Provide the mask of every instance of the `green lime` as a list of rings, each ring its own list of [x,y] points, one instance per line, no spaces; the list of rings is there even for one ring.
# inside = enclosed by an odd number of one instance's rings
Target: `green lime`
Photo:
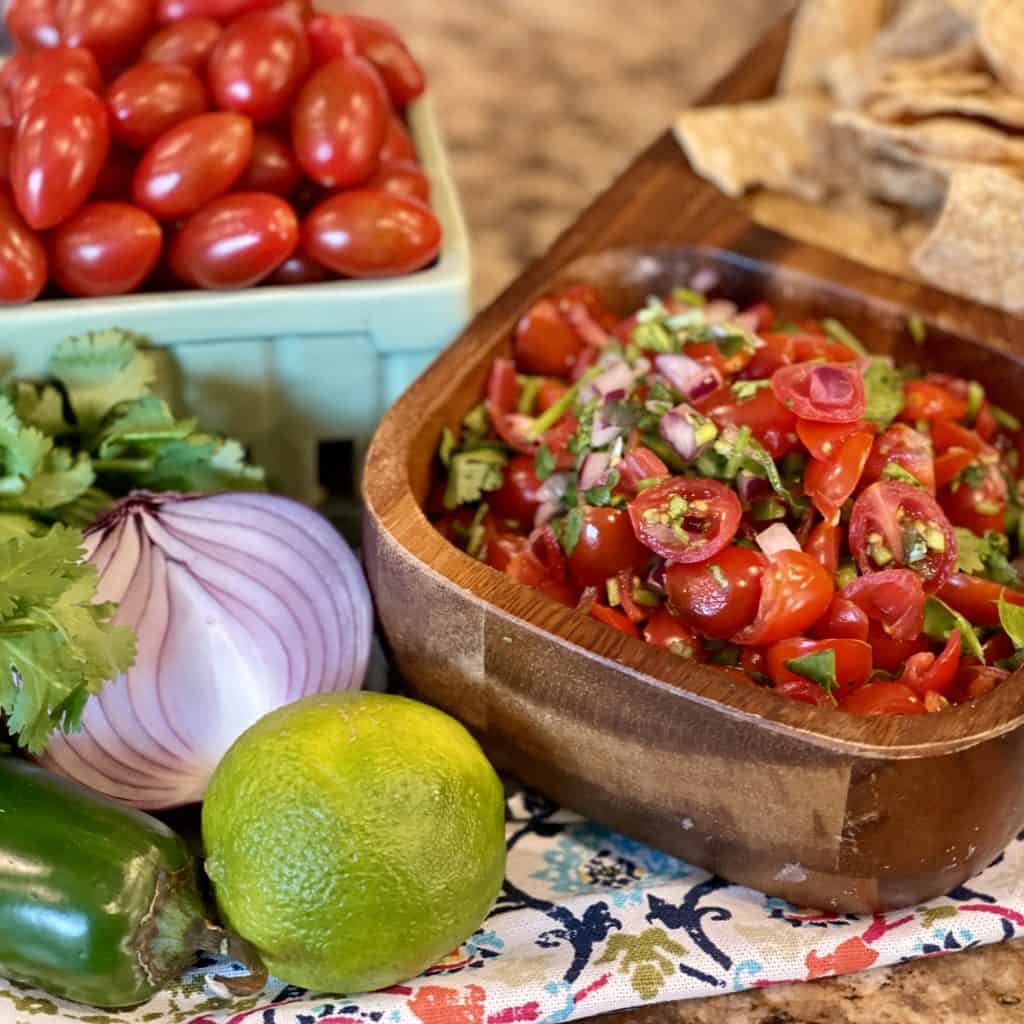
[[[432,707],[400,697],[362,691],[312,696],[266,715],[236,741],[215,771],[201,815],[207,869],[225,923],[260,951],[270,972],[289,983],[329,992],[359,992],[381,988],[412,977],[447,955],[479,926],[501,887],[505,862],[503,789],[497,775],[470,734],[455,720]]]

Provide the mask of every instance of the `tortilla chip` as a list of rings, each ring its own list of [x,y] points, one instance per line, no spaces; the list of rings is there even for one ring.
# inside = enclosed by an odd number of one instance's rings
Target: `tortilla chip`
[[[940,115],[956,115],[981,118],[1011,128],[1024,129],[1024,100],[1010,94],[994,83],[984,91],[952,92],[943,90],[940,84],[934,84],[932,88],[921,88],[903,84],[886,86],[877,90],[866,103],[865,110],[877,119],[894,121]]]
[[[693,109],[678,115],[674,127],[676,138],[684,149],[695,171],[711,181],[729,196],[738,197],[751,187],[762,185],[794,193],[809,199],[819,198],[826,192],[821,173],[826,164],[827,120],[831,105],[823,96],[810,95],[785,97],[740,105]]]
[[[943,211],[933,230],[913,254],[912,264],[925,280],[948,291],[1015,313],[1024,313],[1024,182],[1000,170],[982,167],[959,170],[953,175]]]
[[[1024,51],[1024,4],[1010,0],[989,0],[982,6],[978,23],[978,39],[981,49],[994,72],[1009,91],[1019,96],[1024,96],[1024,68],[1021,63],[1021,56]]]
[[[956,11],[944,0],[908,0],[900,8],[889,23],[882,30],[872,44],[872,55],[883,59],[923,57],[942,53],[959,45],[973,34],[973,23]]]
[[[803,0],[793,25],[778,88],[779,93],[791,93],[816,88],[823,84],[822,75],[825,64],[839,53],[860,51],[869,45],[883,24],[888,10],[888,0]]]
[[[917,218],[908,218],[900,212],[852,193],[841,197],[827,205],[812,205],[792,196],[761,189],[743,201],[752,218],[761,225],[809,244],[818,246],[879,270],[907,278],[915,278],[910,255],[927,231],[926,222]]]
[[[946,0],[947,5],[962,16],[970,20],[975,20],[985,0]]]

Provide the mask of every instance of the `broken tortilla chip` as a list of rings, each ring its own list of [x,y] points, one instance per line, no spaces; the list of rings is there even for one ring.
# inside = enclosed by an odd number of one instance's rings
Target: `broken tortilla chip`
[[[982,5],[985,0],[946,0],[948,6],[964,17],[972,20],[976,18]]]
[[[923,57],[939,54],[959,45],[973,35],[972,22],[956,11],[944,0],[907,0],[878,35],[871,47],[872,56],[884,59]]]
[[[823,84],[822,75],[825,64],[835,56],[846,51],[857,52],[869,45],[883,24],[888,10],[888,0],[804,0],[795,19],[779,81],[779,93],[792,93],[816,88]]]
[[[984,91],[958,92],[943,91],[940,82],[935,82],[931,88],[920,88],[903,84],[887,85],[877,90],[866,103],[866,111],[877,119],[894,121],[943,115],[956,115],[981,118],[1011,128],[1024,129],[1024,99],[1014,96],[995,84]]]
[[[1002,308],[1012,313],[1024,313],[1024,182],[1000,170],[983,167],[958,170],[952,177],[945,205],[935,227],[913,254],[912,265],[925,280],[947,291]]]
[[[694,169],[731,197],[739,197],[749,188],[762,185],[793,193],[808,199],[819,199],[827,189],[821,175],[826,162],[827,119],[832,103],[818,95],[784,97],[733,106],[691,109],[677,116],[674,130]]]
[[[1024,96],[1024,68],[1021,64],[1021,55],[1024,51],[1024,4],[1010,0],[986,0],[981,9],[978,22],[978,43],[991,68],[1009,91],[1019,96]]]

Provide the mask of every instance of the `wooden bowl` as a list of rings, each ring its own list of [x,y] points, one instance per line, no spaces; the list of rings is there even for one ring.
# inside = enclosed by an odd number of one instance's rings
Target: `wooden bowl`
[[[744,301],[766,296],[792,317],[827,315],[841,319],[874,349],[906,361],[979,379],[995,400],[1018,412],[1024,388],[1024,327],[1019,320],[871,270],[753,225],[742,209],[696,178],[668,135],[645,152],[554,246],[467,329],[386,415],[369,451],[364,478],[366,561],[383,628],[413,693],[459,718],[474,732],[497,767],[568,807],[723,876],[801,905],[857,912],[896,908],[936,897],[986,866],[1024,823],[1024,671],[976,703],[920,718],[863,718],[797,704],[625,636],[544,597],[455,549],[436,532],[420,510],[434,472],[434,454],[443,426],[455,427],[481,396],[492,359],[508,351],[515,319],[541,294],[567,283],[593,283],[620,313],[710,267],[721,275],[720,294]],[[784,25],[713,98],[748,99],[770,89],[782,49]],[[912,314],[929,324],[925,345],[914,346],[906,323]],[[695,241],[727,246],[735,253],[692,246]]]

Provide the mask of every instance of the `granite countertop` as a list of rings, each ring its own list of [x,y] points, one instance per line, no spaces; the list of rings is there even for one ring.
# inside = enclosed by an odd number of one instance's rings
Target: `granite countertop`
[[[474,253],[476,306],[489,301],[533,258],[540,254],[575,217],[668,123],[673,114],[718,79],[789,5],[785,0],[630,0],[508,0],[429,2],[418,0],[358,0],[344,5],[396,21],[427,66],[469,223]],[[1024,1021],[1024,960],[1016,943],[851,976],[646,1008],[607,1021],[613,1024],[722,1024],[739,1021],[763,1024],[943,1024],[968,1020],[980,1024]]]

